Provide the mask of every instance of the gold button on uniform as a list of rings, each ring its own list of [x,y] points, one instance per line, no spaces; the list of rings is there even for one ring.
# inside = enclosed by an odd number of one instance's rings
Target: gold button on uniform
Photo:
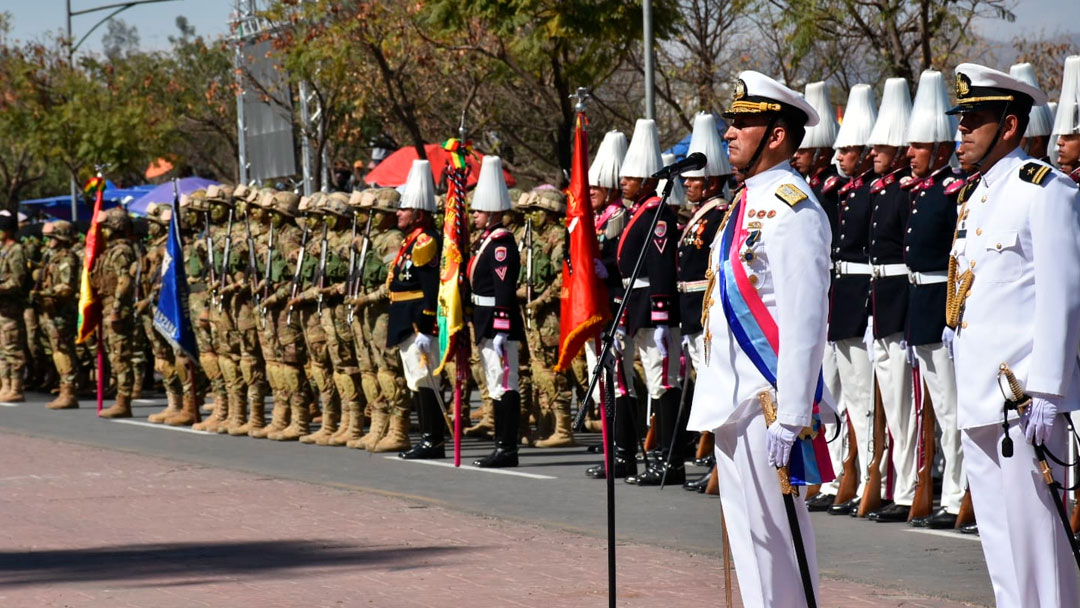
[[[976,230],[976,234],[981,236],[982,232],[981,228],[977,228]]]
[[[757,276],[755,275],[751,275],[748,278],[748,280],[752,286],[757,284],[759,280]]]
[[[975,260],[971,260],[970,264],[970,268],[974,269],[976,265],[976,261]]]
[[[966,329],[968,326],[968,324],[965,320],[961,325],[962,329]]]
[[[996,249],[999,250],[1001,250],[1002,246],[1001,242],[996,244]]]
[[[981,199],[981,202],[985,203],[987,200],[987,195],[983,195]]]

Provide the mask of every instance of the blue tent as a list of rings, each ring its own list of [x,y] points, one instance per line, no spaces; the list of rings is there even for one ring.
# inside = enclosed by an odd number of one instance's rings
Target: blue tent
[[[40,212],[57,219],[71,220],[71,201],[70,194],[65,195],[25,200],[18,203],[25,213],[31,215]],[[155,186],[149,185],[142,185],[129,188],[117,188],[114,183],[106,180],[106,188],[103,192],[103,208],[109,208],[118,205],[128,205],[151,190]],[[78,220],[89,220],[92,213],[92,198],[89,202],[79,194],[77,203],[78,215]]]
[[[152,203],[164,203],[171,204],[174,200],[174,183],[170,181],[152,188],[127,206],[129,212],[145,216],[148,206]],[[199,177],[185,177],[178,180],[178,189],[181,194],[186,194],[206,188],[211,185],[217,185],[221,182]]]

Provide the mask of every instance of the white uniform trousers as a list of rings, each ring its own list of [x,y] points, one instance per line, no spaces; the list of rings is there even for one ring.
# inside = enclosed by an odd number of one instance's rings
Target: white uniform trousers
[[[409,390],[415,392],[421,389],[441,390],[439,377],[432,374],[439,364],[438,353],[438,337],[431,337],[430,346],[426,351],[420,348],[416,341],[415,333],[400,344],[399,351],[403,366],[406,382]]]
[[[841,380],[840,409],[845,412],[855,434],[858,462],[857,466],[858,478],[857,495],[861,497],[868,477],[868,465],[871,459],[869,452],[871,445],[873,428],[872,415],[873,410],[872,369],[867,348],[861,338],[851,338],[835,342],[837,367]],[[882,496],[885,496],[887,460],[883,457],[881,461]],[[834,471],[839,472],[843,470],[842,466]]]
[[[806,603],[783,497],[781,493],[776,469],[769,465],[766,444],[766,427],[763,415],[760,411],[732,423],[715,429],[715,451],[719,490],[732,553],[743,603],[747,608],[804,608]],[[818,571],[815,539],[804,496],[795,497],[795,505],[812,580],[818,592]]]
[[[679,388],[679,372],[681,353],[681,335],[678,327],[670,327],[666,354],[662,354],[656,342],[653,328],[640,328],[632,338],[634,349],[641,360],[645,378],[645,384],[650,398],[654,401],[658,400],[669,388]]]
[[[874,340],[874,369],[879,386],[888,430],[891,437],[892,455],[891,459],[895,477],[892,500],[899,505],[910,506],[913,501],[918,478],[916,428],[912,396],[913,392],[913,380],[905,349],[901,348],[902,333],[898,332],[884,338]]]
[[[966,486],[964,478],[963,453],[960,444],[960,433],[957,426],[956,384],[954,370],[948,347],[941,343],[914,346],[920,369],[920,374],[932,403],[937,424],[941,431],[940,443],[941,447],[941,454],[945,464],[942,486],[941,504],[950,514],[957,514],[964,496]]]
[[[633,353],[626,348],[626,339],[614,336],[615,344],[619,347],[616,351],[615,358],[617,362],[615,369],[617,378],[616,379],[615,393],[616,397],[636,397],[636,392],[633,381]],[[591,338],[586,344],[584,348],[591,381],[595,370],[599,354],[599,341]],[[593,400],[599,410],[601,399],[601,385],[598,381],[593,392]]]
[[[518,370],[520,342],[512,340],[508,340],[504,347],[504,356],[500,357],[494,347],[492,339],[483,339],[479,344],[481,361],[484,372],[484,376],[489,395],[492,400],[499,400],[507,391],[519,392],[519,374]]]
[[[844,439],[846,432],[846,427],[842,426],[845,415],[844,405],[841,393],[841,378],[837,361],[838,356],[835,343],[828,342],[825,348],[822,370],[825,387],[833,397],[837,406],[840,424],[830,416],[823,416],[825,435],[828,441],[828,450],[833,469],[837,476],[833,481],[822,485],[820,490],[823,494],[835,495],[839,492],[840,473],[843,469],[843,461],[846,455],[847,444]]]
[[[687,369],[687,373],[690,373],[690,368],[695,370],[703,368],[705,364],[704,357],[705,348],[704,347],[704,331],[699,331],[684,337],[686,337],[687,352],[685,353],[689,362],[692,367]]]
[[[961,434],[966,469],[974,507],[978,520],[980,537],[998,608],[1036,608],[1080,606],[1076,567],[1064,529],[1052,501],[1053,495],[1040,474],[1033,447],[1028,443],[1019,424],[1015,422],[1009,427],[1015,455],[1004,459],[999,452],[1003,430],[999,424],[964,429]],[[1066,450],[1066,430],[1064,420],[1059,417],[1045,446],[1060,458]],[[1062,467],[1048,460],[1056,480],[1062,480]]]

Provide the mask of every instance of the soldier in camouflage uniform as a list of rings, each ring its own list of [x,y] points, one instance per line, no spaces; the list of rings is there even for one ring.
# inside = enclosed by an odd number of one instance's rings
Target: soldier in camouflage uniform
[[[17,218],[4,210],[0,215],[0,384],[0,402],[23,402],[23,383],[26,364],[25,344],[24,297],[27,278],[27,266],[21,244],[15,239],[17,228]]]
[[[533,233],[531,260],[532,266],[532,290],[525,284],[528,272],[524,258],[518,298],[525,303],[526,313],[532,321],[526,331],[533,383],[541,417],[538,426],[545,438],[536,442],[535,447],[562,447],[574,445],[572,429],[570,381],[566,372],[556,373],[553,368],[557,362],[560,336],[560,294],[562,286],[562,266],[565,247],[566,231],[562,219],[566,209],[565,196],[551,187],[534,190],[523,197],[518,205],[530,216]]]
[[[213,401],[211,411],[224,409],[226,401],[224,382],[213,345],[209,314],[209,304],[211,297],[210,275],[206,243],[206,221],[209,208],[205,190],[198,190],[181,199],[182,225],[189,234],[183,244],[186,276],[189,287],[189,311],[198,352],[200,373],[210,384]]]
[[[131,393],[134,381],[132,358],[133,335],[136,330],[134,311],[134,283],[130,271],[137,258],[131,239],[131,221],[125,210],[119,206],[100,213],[97,218],[105,243],[105,249],[95,261],[90,277],[91,285],[101,303],[104,345],[116,390],[116,404],[100,413],[105,418],[131,417]]]
[[[26,307],[23,313],[28,359],[28,381],[31,386],[42,388],[51,384],[52,366],[47,363],[50,356],[48,341],[41,328],[36,310],[29,297],[25,297]],[[28,271],[36,282],[48,254],[43,238],[30,234],[25,234],[20,239]],[[25,216],[20,213],[18,222],[20,231],[27,225]],[[27,284],[27,295],[34,285]]]
[[[399,452],[410,450],[410,400],[398,345],[387,347],[390,302],[387,280],[391,265],[404,243],[405,235],[398,227],[395,214],[401,195],[393,188],[383,188],[361,197],[359,204],[365,214],[371,214],[370,242],[360,270],[360,285],[353,303],[356,310],[352,324],[359,354],[366,351],[367,363],[361,356],[362,386],[371,409],[370,433],[354,442],[349,442],[348,447],[368,449],[373,452]],[[353,244],[359,254],[363,249],[363,238]]]
[[[40,279],[30,295],[36,309],[38,321],[49,343],[53,361],[60,383],[59,396],[46,406],[50,409],[69,409],[78,407],[74,350],[75,325],[77,317],[77,283],[79,275],[78,259],[70,247],[74,234],[74,226],[69,222],[61,220],[47,223],[41,232],[46,239],[48,251],[44,267],[40,271]]]

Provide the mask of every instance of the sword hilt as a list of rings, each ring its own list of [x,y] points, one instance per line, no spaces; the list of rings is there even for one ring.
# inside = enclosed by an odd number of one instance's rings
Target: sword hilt
[[[772,425],[776,421],[777,415],[777,409],[770,392],[766,390],[759,393],[758,398],[760,403],[767,427]],[[798,487],[791,484],[789,469],[787,465],[777,468],[777,471],[782,494],[789,494],[793,496],[798,496],[799,492]]]

